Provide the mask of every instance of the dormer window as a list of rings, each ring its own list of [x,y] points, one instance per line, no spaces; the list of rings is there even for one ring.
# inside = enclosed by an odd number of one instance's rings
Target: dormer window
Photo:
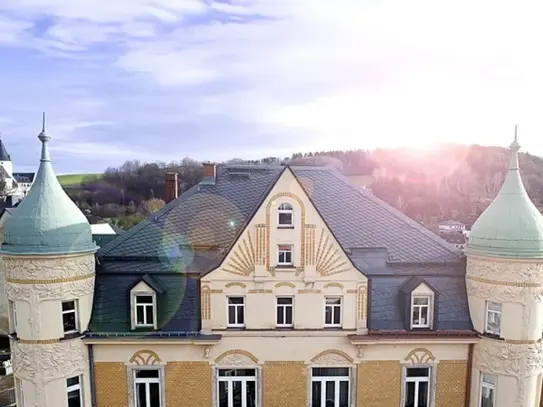
[[[294,226],[293,217],[293,208],[291,204],[287,203],[282,203],[278,208],[278,227],[292,227]]]
[[[431,296],[427,295],[412,295],[411,314],[411,328],[430,328],[431,304]]]
[[[501,329],[501,324],[502,304],[497,302],[487,301],[486,304],[486,315],[485,332],[494,335],[500,335]]]
[[[131,325],[132,329],[157,329],[157,296],[165,292],[159,281],[149,275],[145,275],[140,282],[133,287],[131,291]]]

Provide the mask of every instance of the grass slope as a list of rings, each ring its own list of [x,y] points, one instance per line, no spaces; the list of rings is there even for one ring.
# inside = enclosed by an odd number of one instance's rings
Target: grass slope
[[[80,174],[70,174],[60,175],[57,177],[61,185],[66,186],[76,186],[81,184],[83,180],[87,177],[94,177],[101,178],[103,174],[93,173],[84,173]]]

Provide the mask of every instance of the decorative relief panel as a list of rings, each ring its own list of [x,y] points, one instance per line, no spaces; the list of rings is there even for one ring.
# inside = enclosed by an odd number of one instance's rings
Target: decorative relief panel
[[[65,257],[46,259],[39,259],[35,258],[31,259],[25,259],[5,256],[3,261],[6,279],[27,280],[49,280],[62,279],[85,276],[93,273],[95,268],[95,261],[94,254],[74,257]]]
[[[366,302],[367,294],[367,285],[361,285],[358,287],[357,300],[357,318],[360,320],[365,319],[367,314],[367,300]]]
[[[499,261],[494,261],[470,256],[467,259],[467,275],[470,276],[500,281],[521,282],[530,282],[538,285],[542,285],[543,277],[543,263],[523,262]]]
[[[221,366],[230,366],[234,367],[241,366],[252,366],[258,363],[258,359],[253,355],[249,352],[242,350],[238,349],[234,349],[225,352],[215,359],[215,364]]]
[[[354,363],[354,359],[344,352],[340,350],[330,349],[322,352],[317,355],[310,360],[313,364],[329,366],[332,365],[343,365],[350,364]]]
[[[255,263],[256,255],[251,235],[252,234],[248,231],[238,242],[237,246],[233,249],[232,254],[227,265],[224,269],[225,271],[230,273],[244,276],[248,276],[255,272]]]
[[[496,285],[489,283],[466,278],[466,287],[468,295],[470,295],[484,299],[493,299],[494,301],[511,302],[526,304],[541,301],[543,300],[543,287],[525,287],[502,285]]]
[[[159,357],[155,352],[150,350],[145,349],[136,352],[130,359],[129,362],[136,365],[143,366],[156,365],[161,363],[161,359]]]
[[[211,292],[210,287],[206,285],[207,286],[202,286],[201,291],[201,317],[203,320],[207,320],[211,319]]]
[[[305,237],[305,264],[313,266],[315,265],[316,249],[316,225],[311,225],[307,224],[304,229]]]
[[[11,341],[11,347],[13,367],[14,373],[19,377],[39,385],[43,385],[53,380],[73,376],[81,373],[86,369],[88,361],[86,348],[80,339],[76,339],[46,344],[32,344],[22,343],[18,341]]]
[[[350,270],[349,263],[344,259],[344,254],[337,245],[334,244],[334,240],[329,233],[325,233],[324,227],[320,233],[316,254],[316,269],[319,274],[323,276],[331,275]]]
[[[433,354],[428,349],[422,348],[416,348],[411,351],[404,359],[407,363],[414,364],[429,364],[435,362],[435,358]]]
[[[503,341],[484,339],[475,346],[474,351],[475,364],[478,370],[496,374],[516,377],[518,378],[535,376],[543,372],[543,343],[519,344],[514,344]]]
[[[255,261],[256,265],[265,265],[266,259],[267,248],[266,235],[266,224],[259,224],[255,226],[256,244],[256,257]]]

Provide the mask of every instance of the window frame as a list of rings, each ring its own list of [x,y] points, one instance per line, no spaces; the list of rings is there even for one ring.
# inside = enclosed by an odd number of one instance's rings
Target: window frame
[[[432,296],[428,294],[414,294],[414,292],[411,296],[411,308],[410,312],[411,316],[410,321],[411,329],[428,329],[432,327]],[[426,324],[416,323],[415,318],[415,310],[418,309],[419,313],[419,322],[420,320],[421,312],[425,307],[427,310],[427,319]],[[415,299],[427,299],[427,304],[425,305],[415,304]]]
[[[245,367],[237,366],[232,368],[224,366],[217,366],[215,369],[215,394],[216,406],[218,407],[220,402],[220,383],[223,382],[228,383],[228,387],[230,390],[230,383],[237,381],[242,382],[242,392],[245,386],[245,390],[244,394],[246,394],[246,390],[247,382],[254,382],[255,394],[255,406],[260,406],[259,369],[256,367]],[[255,371],[254,376],[220,376],[220,370],[247,370],[251,369]],[[230,398],[229,396],[228,405],[233,405],[231,396]],[[233,392],[229,391],[227,394],[232,395]]]
[[[427,398],[428,402],[427,406],[432,407],[435,405],[434,400],[434,393],[433,389],[435,381],[435,376],[436,370],[434,365],[424,364],[409,364],[403,366],[402,375],[402,389],[401,387],[402,394],[401,401],[401,405],[405,405],[407,396],[407,387],[408,383],[416,383],[416,387],[415,394],[419,394],[418,389],[418,383],[423,382],[428,383]],[[410,377],[406,376],[409,369],[427,369],[428,373],[424,380],[422,376]]]
[[[291,244],[278,244],[277,249],[277,266],[278,268],[285,267],[291,267],[294,265],[293,252],[293,245]],[[280,261],[280,257],[281,253],[285,253],[286,257],[286,253],[290,253],[290,262],[282,262]],[[281,249],[282,246],[287,247],[289,247],[289,250]]]
[[[157,323],[157,317],[156,294],[153,290],[153,292],[138,292],[133,294],[134,321],[134,328],[152,328],[156,329]],[[147,320],[147,308],[152,308],[152,313],[153,319],[152,323],[138,323],[138,307],[144,308],[143,309],[144,320]],[[151,297],[152,300],[151,303],[138,304],[138,297]]]
[[[277,222],[278,228],[293,228],[294,226],[294,209],[292,204],[288,202],[283,202],[278,206],[277,213]],[[290,214],[290,223],[281,223],[281,215],[283,215],[284,214]],[[288,209],[284,209],[283,206],[287,206],[290,208]]]
[[[80,399],[79,407],[84,407],[84,397],[82,381],[83,381],[83,375],[76,375],[78,376],[73,376],[66,379],[66,391],[67,403],[69,399],[69,394],[74,391],[78,391],[79,395],[79,401]],[[68,386],[68,380],[78,378],[78,383],[74,385]]]
[[[77,298],[72,300],[62,301],[61,304],[61,311],[63,331],[64,335],[68,335],[81,332],[80,331],[80,322],[78,308],[78,302]],[[75,315],[75,329],[66,331],[64,325],[64,316],[72,313]],[[63,308],[62,310],[64,304],[68,304],[69,303],[74,303],[74,307],[73,310],[64,311]]]
[[[14,380],[16,395],[16,402],[20,402],[16,405],[24,406],[24,398],[23,383],[23,379],[20,378],[16,376],[14,376]]]
[[[246,300],[245,296],[241,295],[229,295],[226,297],[227,301],[226,313],[227,323],[227,328],[245,328],[246,314]],[[230,308],[231,306],[236,309],[235,316],[235,323],[230,323]],[[238,315],[237,310],[240,306],[243,311],[243,323],[240,324],[238,321]],[[230,304],[230,299],[234,298],[241,298],[243,302],[240,304]]]
[[[335,397],[339,394],[340,382],[347,382],[348,388],[347,387],[348,401],[347,405],[350,406],[355,398],[352,390],[356,387],[356,383],[353,383],[354,373],[352,366],[343,366],[339,365],[327,366],[314,365],[309,367],[309,399],[310,405],[313,405],[313,383],[317,382],[321,382],[321,406],[326,403],[326,382],[334,382],[334,403],[339,403],[339,399],[336,400]],[[348,376],[314,376],[312,370],[316,368],[328,368],[333,369],[337,368],[348,369],[349,373]]]
[[[142,366],[129,366],[130,373],[129,378],[131,381],[131,388],[132,394],[128,396],[131,396],[129,402],[130,407],[138,407],[137,396],[138,398],[137,385],[139,383],[158,383],[159,387],[159,407],[165,407],[165,397],[164,390],[165,392],[164,375],[164,369],[162,365]],[[138,379],[136,376],[138,371],[144,371],[152,370],[158,372],[158,378],[150,378]],[[145,387],[148,389],[148,386]]]
[[[335,296],[331,295],[329,296],[325,296],[324,301],[324,328],[341,328],[343,320],[343,296]],[[326,311],[328,307],[332,307],[332,322],[328,324],[326,321]],[[334,324],[334,308],[338,308],[340,309],[339,314],[339,322]],[[339,304],[328,304],[327,301],[329,299],[339,299]]]
[[[276,313],[275,317],[276,327],[281,328],[292,328],[294,325],[294,297],[286,295],[277,295],[276,298]],[[287,311],[286,313],[287,308],[291,308],[291,319],[290,323],[279,323],[278,316],[279,308],[282,308],[283,320],[286,321],[287,319]],[[290,304],[279,304],[279,299],[289,299],[291,300]]]
[[[484,372],[480,371],[479,386],[479,393],[477,406],[482,407],[482,401],[483,389],[486,388],[493,390],[492,407],[496,407],[496,401],[497,385],[498,377],[497,375]],[[495,378],[495,382],[494,384],[487,382],[484,381],[484,376],[486,375],[491,376]]]
[[[150,289],[144,290],[130,291],[130,324],[133,330],[136,329],[157,329],[158,325],[158,316],[157,295],[155,291],[149,288]],[[136,304],[137,304],[137,297],[149,297],[149,296],[153,298],[153,324],[146,325],[142,325],[138,324],[138,316]]]
[[[501,327],[503,312],[503,303],[496,302],[488,300],[485,303],[485,320],[484,333],[497,336],[501,336]],[[499,319],[498,330],[496,331],[489,329],[489,323],[490,317],[489,319],[490,314],[499,315]],[[491,304],[496,304],[500,306],[500,311],[492,310],[490,308]]]

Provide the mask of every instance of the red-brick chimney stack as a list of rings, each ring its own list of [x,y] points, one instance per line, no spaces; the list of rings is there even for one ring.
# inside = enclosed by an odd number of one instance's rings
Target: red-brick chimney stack
[[[165,177],[165,202],[166,204],[178,198],[178,174],[175,172],[166,172]]]

